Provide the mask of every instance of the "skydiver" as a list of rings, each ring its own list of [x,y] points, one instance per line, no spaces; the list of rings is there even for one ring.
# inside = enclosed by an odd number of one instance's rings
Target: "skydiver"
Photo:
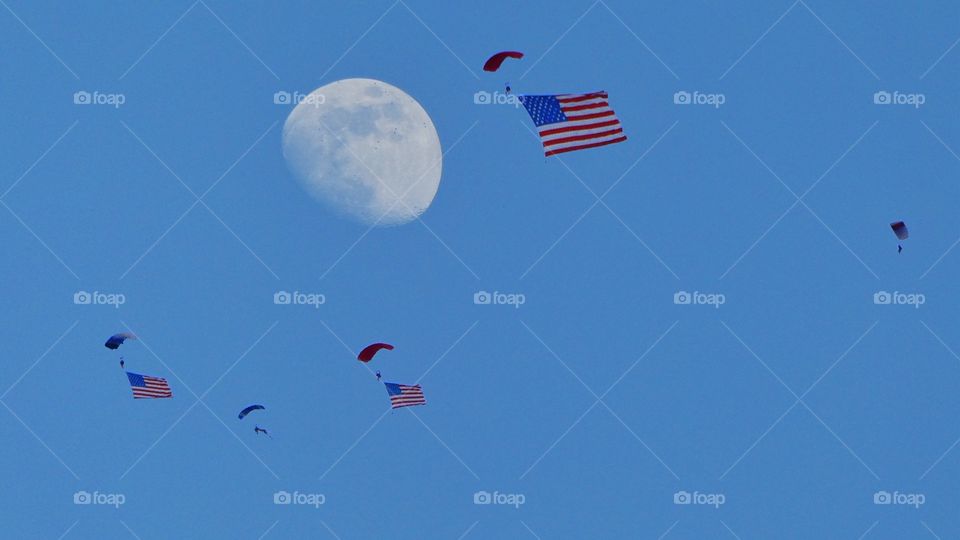
[[[121,355],[120,360],[120,365],[121,369],[123,369],[125,364],[123,357]]]
[[[509,82],[507,82],[505,86],[505,94],[508,95],[511,93],[511,88]]]
[[[267,431],[267,430],[260,428],[257,426],[255,426],[255,433],[257,434],[262,433],[266,435],[271,439],[273,438],[270,435]]]
[[[381,379],[381,373],[378,369],[378,371],[376,371],[376,377],[379,382]]]
[[[898,254],[902,252],[902,245],[899,245],[898,243]]]

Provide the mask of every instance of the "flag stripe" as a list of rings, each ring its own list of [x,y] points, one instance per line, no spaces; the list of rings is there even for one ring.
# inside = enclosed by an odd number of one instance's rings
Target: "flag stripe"
[[[578,125],[561,128],[559,128],[539,131],[540,137],[545,137],[562,133],[567,133],[584,129],[584,126],[595,127],[607,127],[616,125],[620,125],[618,120],[610,120],[610,121],[591,123],[582,125]]]
[[[595,132],[592,131],[584,134],[552,139],[544,143],[546,146],[550,146],[570,142],[588,140],[615,134],[622,133],[622,128],[615,128],[617,129]]]
[[[578,150],[598,147],[621,142],[625,141],[627,139],[626,135],[618,138],[601,142],[597,142],[593,143],[557,149],[545,152],[545,156],[550,156],[562,153]]]

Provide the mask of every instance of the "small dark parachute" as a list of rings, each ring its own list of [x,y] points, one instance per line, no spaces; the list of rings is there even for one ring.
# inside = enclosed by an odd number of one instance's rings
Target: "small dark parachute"
[[[495,72],[499,69],[504,61],[508,58],[520,59],[524,56],[523,53],[515,51],[504,51],[493,55],[486,61],[483,67],[484,71]]]
[[[890,225],[897,238],[901,240],[906,240],[909,236],[909,232],[904,222],[902,221],[898,221]]]
[[[133,333],[119,333],[112,336],[106,341],[104,345],[111,350],[115,350],[128,339],[137,339]]]
[[[262,405],[254,404],[256,405],[251,405],[243,409],[238,415],[238,419],[242,419],[246,416],[251,412],[255,410],[263,410],[266,408]]]
[[[395,346],[385,343],[374,343],[363,349],[357,356],[358,360],[364,362],[368,362],[381,350],[393,350]]]

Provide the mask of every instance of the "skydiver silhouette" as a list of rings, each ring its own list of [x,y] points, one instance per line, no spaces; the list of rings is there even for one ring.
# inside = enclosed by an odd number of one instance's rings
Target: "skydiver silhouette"
[[[120,366],[123,370],[125,363],[123,358],[121,355],[120,360]]]
[[[378,369],[378,371],[376,371],[376,377],[379,382],[381,379],[381,373]]]
[[[505,84],[505,94],[509,95],[511,92],[511,88],[509,82]]]
[[[271,439],[273,438],[270,435],[267,431],[267,430],[260,428],[257,426],[255,426],[255,433],[257,434],[262,433],[266,435]]]
[[[902,252],[902,245],[898,245],[898,254]]]

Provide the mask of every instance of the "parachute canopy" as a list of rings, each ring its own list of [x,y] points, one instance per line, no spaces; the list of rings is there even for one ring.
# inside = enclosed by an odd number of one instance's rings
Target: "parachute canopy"
[[[365,362],[369,362],[377,352],[384,349],[389,350],[393,350],[395,346],[385,343],[374,343],[363,349],[358,355],[358,360]]]
[[[909,235],[908,229],[903,221],[899,221],[891,224],[891,228],[896,235],[898,239],[903,240],[908,239]]]
[[[493,55],[486,61],[483,67],[484,71],[495,72],[499,69],[506,58],[510,58],[519,59],[523,57],[523,53],[515,51],[504,51]]]
[[[135,335],[131,333],[126,332],[124,333],[120,333],[113,335],[106,341],[104,345],[108,348],[113,350],[118,349],[120,345],[124,343],[128,339],[137,339]]]
[[[263,410],[266,408],[262,405],[254,404],[256,405],[251,405],[243,409],[238,415],[238,419],[242,419],[251,412],[255,410]]]

